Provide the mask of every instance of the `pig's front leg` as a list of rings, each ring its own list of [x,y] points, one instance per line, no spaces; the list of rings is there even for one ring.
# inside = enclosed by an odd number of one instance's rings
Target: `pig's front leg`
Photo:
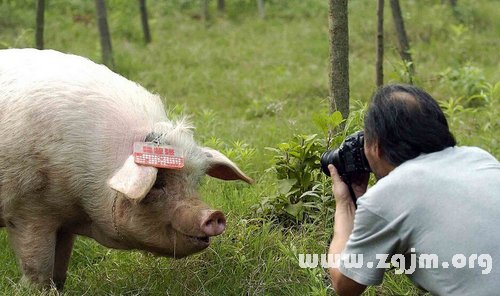
[[[61,291],[63,287],[66,280],[67,271],[72,250],[75,236],[71,233],[62,231],[58,231],[57,235],[54,266],[53,273],[53,281],[57,289]]]
[[[24,220],[12,220],[7,223],[7,227],[10,241],[14,249],[18,262],[23,274],[22,283],[27,282],[39,287],[50,287],[51,283],[52,275],[54,264],[54,258],[56,242],[56,232],[55,228],[51,227],[47,221],[28,221]]]

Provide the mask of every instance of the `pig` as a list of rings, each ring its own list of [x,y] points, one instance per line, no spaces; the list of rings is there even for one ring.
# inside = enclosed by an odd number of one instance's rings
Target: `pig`
[[[133,82],[85,58],[52,50],[20,49],[7,49],[0,52],[0,227],[5,227],[22,273],[22,281],[41,287],[55,286],[59,291],[63,288],[74,241],[77,235],[88,237],[109,248],[146,251],[156,255],[181,258],[203,250],[209,246],[211,237],[221,234],[225,230],[226,220],[223,212],[212,209],[201,200],[197,191],[201,180],[206,175],[223,180],[240,180],[250,183],[254,182],[230,160],[217,150],[197,145],[194,139],[192,126],[186,119],[170,120],[167,116],[161,98]],[[183,163],[182,167],[159,167],[157,163],[139,163],[134,155],[134,142],[173,149]]]

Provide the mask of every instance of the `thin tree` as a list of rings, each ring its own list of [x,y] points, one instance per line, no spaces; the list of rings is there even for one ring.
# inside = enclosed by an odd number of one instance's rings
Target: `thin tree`
[[[415,73],[415,69],[414,65],[410,51],[410,47],[405,28],[400,6],[399,4],[399,0],[390,0],[393,18],[396,31],[398,39],[399,47],[399,52],[409,76],[409,83],[413,83],[413,78]]]
[[[209,7],[208,0],[201,0],[201,10],[202,20],[204,21],[208,21],[209,17]]]
[[[445,0],[441,0],[441,4],[446,4],[444,3],[449,2],[452,7],[455,7],[457,4],[457,0],[448,0],[450,1]]]
[[[445,0],[441,0],[441,4],[446,4],[444,3],[449,2],[450,5],[453,11],[454,16],[460,20],[461,22],[462,20],[460,14],[457,8],[457,4],[458,0],[451,0],[447,1]]]
[[[45,0],[37,0],[36,15],[36,19],[35,38],[36,48],[39,49],[43,49],[44,47],[44,20],[45,4]]]
[[[219,12],[224,12],[225,10],[225,0],[218,0],[217,4],[217,8]]]
[[[383,86],[384,81],[383,67],[384,47],[384,36],[383,32],[384,14],[384,0],[377,0],[377,27],[376,50],[376,83],[377,87]]]
[[[98,27],[100,35],[100,39],[102,54],[102,59],[104,64],[112,68],[114,67],[114,63],[112,54],[112,50],[111,39],[107,19],[107,14],[106,9],[105,0],[96,0],[95,2],[96,6],[96,10]]]
[[[332,113],[338,110],[342,114],[343,118],[347,118],[349,114],[349,62],[348,58],[349,50],[348,25],[348,0],[329,0],[330,49],[330,61],[331,65],[330,80],[330,112]]]
[[[449,0],[449,2],[451,6],[453,13],[455,17],[456,18],[461,22],[463,22],[463,19],[457,6],[457,0]]]
[[[146,44],[151,42],[151,38],[148,21],[148,17],[146,4],[146,0],[139,0],[140,11],[141,17],[141,21],[144,35],[144,39]]]
[[[257,0],[257,4],[259,16],[262,20],[265,16],[265,11],[264,0]]]

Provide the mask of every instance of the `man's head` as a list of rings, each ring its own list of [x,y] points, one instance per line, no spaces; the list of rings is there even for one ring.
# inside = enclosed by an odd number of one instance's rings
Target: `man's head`
[[[412,159],[423,153],[432,153],[457,144],[449,129],[447,121],[437,102],[428,93],[414,86],[395,84],[379,88],[374,94],[365,118],[365,152],[371,167],[377,177],[384,177],[393,168],[408,160]],[[386,163],[378,163],[381,161]]]

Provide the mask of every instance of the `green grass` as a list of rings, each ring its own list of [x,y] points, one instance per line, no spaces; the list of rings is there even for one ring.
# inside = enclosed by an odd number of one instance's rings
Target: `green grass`
[[[276,190],[276,177],[265,170],[272,166],[272,154],[265,149],[290,140],[294,134],[322,133],[312,122],[312,114],[328,109],[328,36],[327,1],[267,1],[266,19],[258,19],[254,0],[227,1],[227,14],[215,13],[215,0],[211,2],[212,19],[206,24],[199,20],[198,1],[148,1],[153,42],[147,46],[143,44],[136,1],[110,0],[108,10],[117,72],[160,94],[173,114],[190,114],[196,126],[196,137],[201,144],[213,144],[226,151],[233,149],[234,156],[241,168],[258,181],[254,186],[206,179],[200,190],[206,201],[227,213],[228,228],[205,252],[180,260],[154,257],[143,253],[109,250],[88,239],[78,238],[74,249],[65,290],[67,295],[328,295],[332,293],[325,270],[299,269],[296,257],[298,253],[324,253],[332,235],[332,217],[325,217],[313,223],[289,230],[258,217],[250,207]],[[463,86],[485,81],[493,84],[500,80],[497,51],[500,46],[500,10],[497,1],[459,1],[459,21],[450,8],[435,1],[402,1],[402,3],[417,73],[416,83],[444,102],[466,96]],[[46,14],[45,47],[82,55],[100,62],[100,49],[94,15],[93,1],[76,1],[51,0]],[[374,88],[375,30],[375,1],[350,1],[350,73],[351,99],[366,103]],[[490,103],[476,109],[475,113],[456,111],[449,120],[459,143],[483,147],[500,157],[498,145],[498,97]],[[34,1],[5,1],[0,1],[0,46],[5,47],[34,47]],[[0,245],[4,251],[0,253],[0,295],[32,295],[33,291],[25,289],[17,284],[20,277],[5,231],[0,230]],[[398,53],[390,12],[387,6],[385,27],[386,39],[385,76],[387,82],[405,81]],[[366,295],[420,294],[407,278],[388,273],[382,286],[368,289]],[[468,65],[478,69],[473,74],[442,78],[446,71],[463,72]],[[236,154],[249,150],[255,151],[244,156]],[[235,149],[241,143],[248,145],[246,149]],[[88,18],[88,23],[74,20]]]

